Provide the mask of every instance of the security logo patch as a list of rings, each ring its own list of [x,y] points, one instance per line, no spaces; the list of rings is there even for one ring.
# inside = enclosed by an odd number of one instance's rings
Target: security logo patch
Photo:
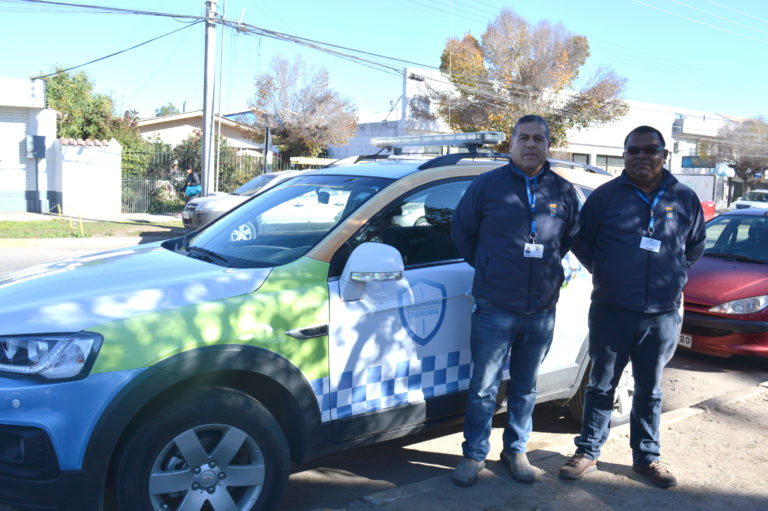
[[[428,344],[440,329],[445,315],[447,299],[447,293],[444,285],[436,282],[424,279],[411,281],[411,289],[414,303],[405,305],[404,299],[409,290],[403,290],[398,293],[399,315],[406,331],[413,341],[422,346]]]

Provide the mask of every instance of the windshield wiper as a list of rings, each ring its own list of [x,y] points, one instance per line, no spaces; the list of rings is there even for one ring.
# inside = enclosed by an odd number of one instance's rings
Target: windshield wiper
[[[756,259],[746,256],[737,254],[725,253],[709,252],[705,252],[704,256],[705,255],[718,258],[738,260],[739,261],[756,263],[761,264],[768,264],[768,262],[762,260]]]
[[[211,250],[196,246],[187,246],[186,248],[189,253],[190,257],[196,258],[224,266],[228,267],[232,266],[230,260],[223,256]]]

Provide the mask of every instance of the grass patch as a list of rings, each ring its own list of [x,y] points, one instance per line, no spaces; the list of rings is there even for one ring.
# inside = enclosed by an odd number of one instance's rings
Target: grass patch
[[[0,221],[0,238],[10,239],[25,238],[69,238],[92,237],[140,237],[144,236],[171,237],[187,232],[184,228],[181,220],[161,223],[132,222],[85,221],[81,223],[76,220],[71,221],[57,218],[49,220],[21,221]]]

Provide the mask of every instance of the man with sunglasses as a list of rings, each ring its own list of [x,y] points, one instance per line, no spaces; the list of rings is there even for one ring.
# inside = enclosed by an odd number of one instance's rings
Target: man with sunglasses
[[[625,168],[620,176],[595,190],[589,197],[581,210],[580,231],[572,251],[593,276],[592,302],[589,314],[591,373],[585,396],[582,430],[575,440],[576,452],[560,470],[560,478],[579,479],[586,473],[596,470],[601,447],[608,438],[615,389],[627,364],[631,360],[635,383],[630,422],[630,443],[633,453],[633,469],[661,488],[676,486],[676,479],[660,461],[659,429],[662,394],[660,388],[662,369],[674,354],[679,335],[681,294],[687,280],[687,269],[702,256],[705,246],[705,233],[703,212],[698,198],[692,190],[678,181],[663,165],[668,155],[662,133],[649,126],[641,126],[631,131],[624,141]]]

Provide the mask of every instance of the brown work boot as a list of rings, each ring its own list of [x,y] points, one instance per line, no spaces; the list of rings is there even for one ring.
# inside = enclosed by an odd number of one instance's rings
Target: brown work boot
[[[591,460],[586,458],[585,454],[574,454],[560,469],[559,474],[559,478],[573,480],[580,479],[584,474],[597,470],[597,459]]]
[[[656,460],[648,464],[633,464],[633,469],[634,471],[643,475],[656,485],[663,488],[668,488],[676,486],[677,484],[676,478],[671,473],[667,467],[658,460]]]

